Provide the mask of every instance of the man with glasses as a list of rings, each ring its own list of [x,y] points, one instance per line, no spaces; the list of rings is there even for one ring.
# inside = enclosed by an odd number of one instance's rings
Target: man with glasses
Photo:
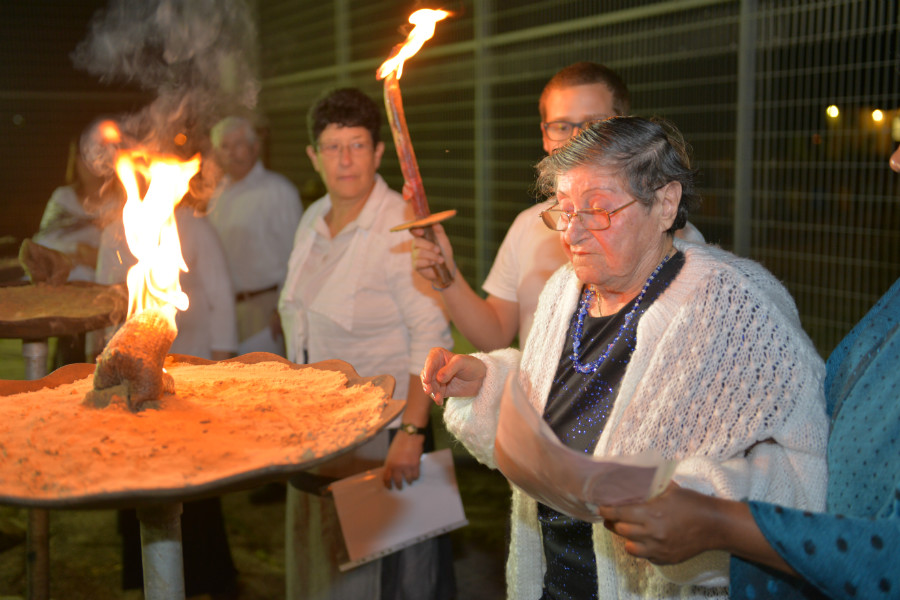
[[[236,308],[240,346],[239,354],[255,351],[265,351],[284,356],[284,344],[277,318],[278,291],[286,276],[288,259],[293,245],[293,236],[301,217],[303,209],[297,189],[286,177],[265,169],[260,159],[260,141],[251,121],[232,115],[217,123],[210,132],[217,160],[226,174],[214,196],[209,217],[223,245],[236,296]]]
[[[442,291],[443,300],[456,327],[478,350],[485,351],[508,347],[518,334],[520,346],[524,346],[531,326],[539,295],[550,275],[567,260],[554,225],[549,229],[542,224],[541,213],[553,204],[545,202],[530,207],[519,214],[508,231],[489,274],[482,287],[487,293],[486,299],[479,296],[462,277],[456,277],[453,283]],[[630,113],[630,95],[625,83],[615,72],[603,65],[586,61],[572,64],[557,72],[546,85],[539,100],[543,148],[549,155],[592,122]],[[437,246],[417,236],[413,257],[415,266],[425,278],[435,280],[432,265],[446,262],[454,274],[451,245],[441,225],[434,228],[444,253]],[[683,237],[701,243],[704,239],[693,226],[689,224]]]

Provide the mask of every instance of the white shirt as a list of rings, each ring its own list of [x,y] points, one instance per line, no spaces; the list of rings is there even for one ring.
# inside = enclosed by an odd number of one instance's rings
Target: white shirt
[[[500,299],[519,303],[519,347],[524,347],[532,325],[540,294],[549,278],[557,269],[568,261],[560,237],[560,232],[553,231],[544,225],[538,213],[551,207],[555,202],[545,200],[519,213],[505,236],[491,269],[482,287],[488,293]],[[705,242],[701,233],[691,223],[687,223],[685,228],[676,234],[685,240],[701,244]]]
[[[553,202],[545,201],[530,207],[519,214],[507,232],[489,273],[482,287],[488,293],[500,299],[519,303],[519,346],[523,348],[531,328],[539,296],[550,276],[568,260],[561,242],[560,233],[546,227],[539,216],[541,211],[551,207]]]
[[[278,301],[289,361],[302,362],[305,349],[310,363],[330,359],[345,360],[363,377],[389,373],[396,379],[395,398],[407,398],[409,376],[420,372],[428,352],[433,346],[452,347],[452,337],[438,298],[424,279],[414,274],[411,263],[412,236],[407,231],[391,233],[389,228],[413,219],[411,208],[398,193],[391,190],[379,175],[375,186],[358,217],[332,238],[324,218],[332,208],[329,195],[317,201],[304,214],[297,232],[286,282]]]
[[[99,247],[101,231],[95,222],[96,216],[86,211],[72,186],[62,186],[53,191],[43,214],[39,231],[31,238],[34,242],[68,255],[76,254],[78,245],[82,244],[95,248]],[[94,281],[94,269],[86,265],[78,264],[73,266],[69,274],[68,280]]]
[[[241,181],[233,182],[227,176],[220,184],[213,198],[209,219],[216,230],[223,245],[235,292],[249,292],[263,290],[283,283],[287,270],[287,263],[293,244],[293,237],[303,211],[299,195],[293,184],[282,175],[265,169],[260,161]]]
[[[177,337],[168,352],[212,359],[212,351],[237,352],[238,340],[235,313],[235,297],[229,277],[223,249],[215,232],[206,218],[194,216],[192,208],[177,208],[175,214],[183,258],[190,271],[180,274],[180,283],[189,300],[189,309],[176,314]],[[121,217],[105,227],[102,234],[96,277],[98,283],[109,284],[124,283],[128,269],[137,261],[128,249]]]

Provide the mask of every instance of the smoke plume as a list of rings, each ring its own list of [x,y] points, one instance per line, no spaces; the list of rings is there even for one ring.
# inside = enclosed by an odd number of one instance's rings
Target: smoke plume
[[[256,33],[253,16],[243,0],[111,0],[108,8],[95,14],[86,37],[71,54],[74,65],[108,83],[132,83],[155,94],[155,100],[138,113],[113,117],[123,133],[120,145],[140,144],[151,150],[186,156],[209,152],[208,130],[220,119],[230,114],[248,115],[255,106],[259,86],[256,74]],[[96,147],[104,143],[96,132],[89,131],[82,138],[81,153],[97,174],[112,174],[114,147]],[[209,194],[214,188],[212,162],[204,157],[204,170],[192,184],[194,194]]]

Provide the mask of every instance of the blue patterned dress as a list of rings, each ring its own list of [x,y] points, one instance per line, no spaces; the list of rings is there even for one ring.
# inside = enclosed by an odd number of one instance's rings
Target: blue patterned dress
[[[828,361],[825,389],[832,426],[828,449],[829,476],[826,513],[810,513],[752,501],[749,507],[763,534],[789,565],[809,583],[733,557],[731,565],[731,597],[738,600],[806,598],[840,598],[874,600],[900,598],[900,279],[833,351]]]

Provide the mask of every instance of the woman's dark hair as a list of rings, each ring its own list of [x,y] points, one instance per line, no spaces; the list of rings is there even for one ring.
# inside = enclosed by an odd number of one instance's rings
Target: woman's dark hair
[[[700,205],[700,197],[695,188],[695,170],[690,166],[689,148],[682,135],[673,124],[658,118],[648,120],[637,117],[615,117],[594,123],[537,164],[538,178],[536,184],[537,192],[546,198],[555,195],[559,176],[573,169],[584,166],[601,167],[614,170],[627,185],[630,192],[642,204],[649,208],[656,200],[655,192],[669,182],[677,181],[681,184],[682,192],[677,214],[669,231],[671,233],[685,226],[689,213]]]
[[[336,124],[343,127],[364,127],[371,133],[373,145],[377,145],[380,140],[381,117],[379,109],[375,102],[359,89],[355,88],[340,88],[324,92],[309,110],[307,117],[307,126],[310,143],[315,145],[322,131],[330,124]]]

